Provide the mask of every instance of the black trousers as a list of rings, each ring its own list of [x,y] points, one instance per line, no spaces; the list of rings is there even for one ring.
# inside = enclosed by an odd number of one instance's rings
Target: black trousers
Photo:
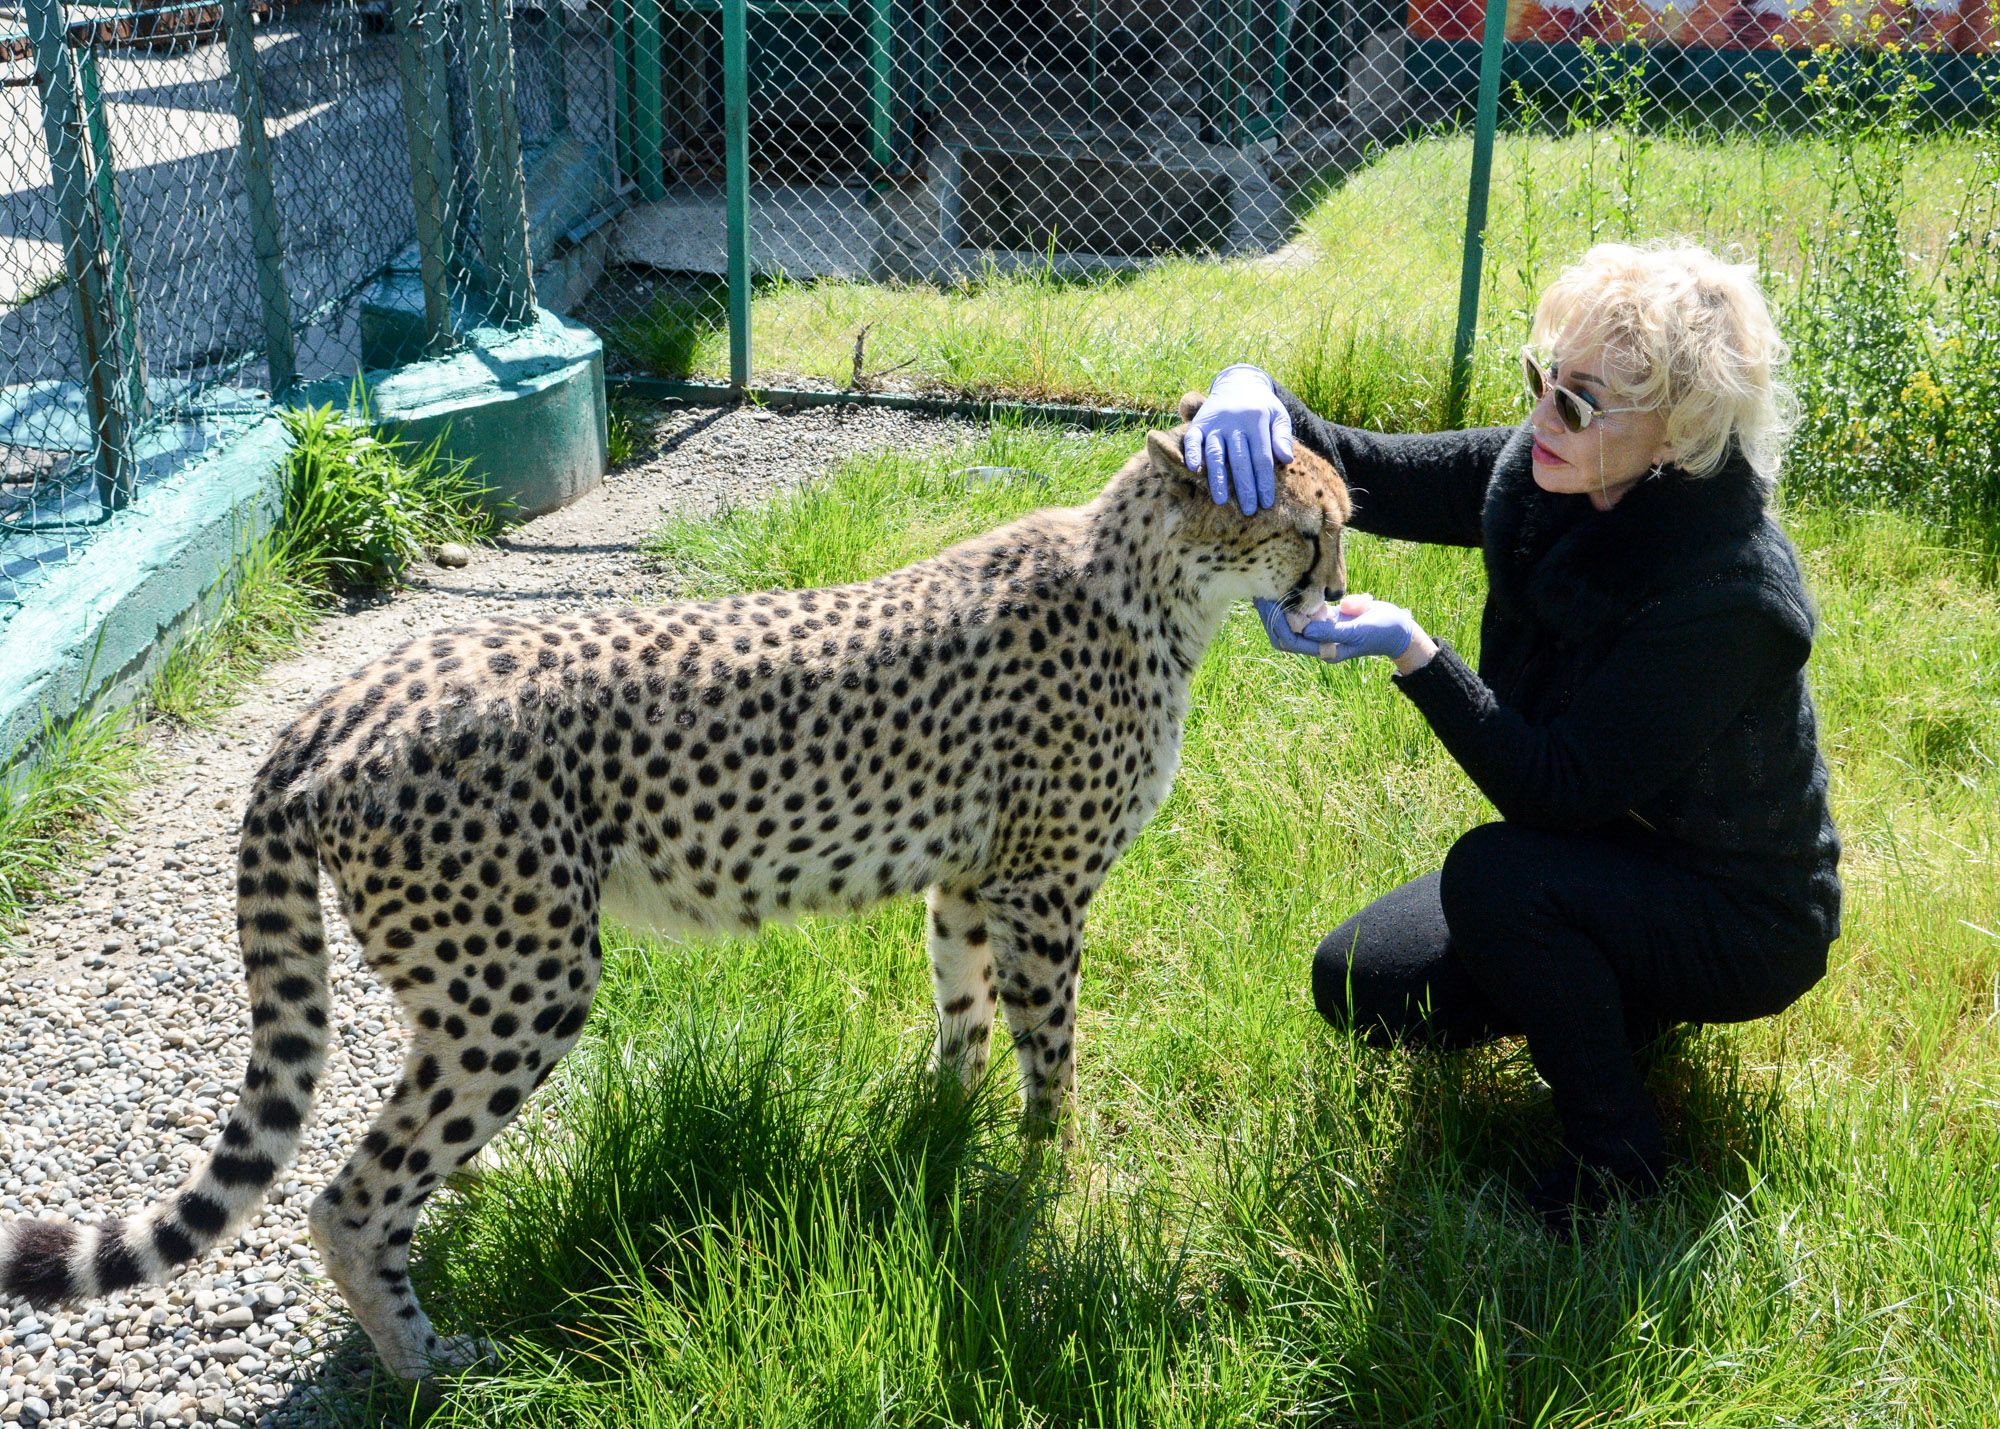
[[[1402,885],[1352,916],[1321,941],[1313,966],[1314,1000],[1325,1019],[1382,1043],[1464,1049],[1503,1036],[1523,1036],[1536,1069],[1550,1087],[1569,1151],[1587,1160],[1629,1172],[1665,1160],[1660,1125],[1633,1058],[1634,1049],[1677,1022],[1741,1022],[1780,1011],[1824,976],[1827,945],[1787,929],[1780,915],[1710,879],[1673,867],[1607,840],[1496,823],[1473,828],[1453,846],[1441,870]]]

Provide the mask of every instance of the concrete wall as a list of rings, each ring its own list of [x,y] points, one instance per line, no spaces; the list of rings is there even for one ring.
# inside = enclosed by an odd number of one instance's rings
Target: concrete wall
[[[143,486],[128,509],[114,514],[71,559],[41,582],[28,603],[0,627],[0,766],[22,751],[50,717],[60,723],[90,705],[130,700],[228,570],[241,545],[270,529],[279,512],[279,476],[291,442],[278,413],[267,411],[242,417],[238,431],[170,474]],[[446,451],[471,459],[515,517],[554,509],[593,487],[606,469],[607,438],[602,349],[596,336],[576,323],[539,311],[533,324],[515,331],[477,330],[458,353],[369,376],[376,418],[422,443],[442,434]],[[348,384],[338,380],[300,393],[303,401],[345,403]]]

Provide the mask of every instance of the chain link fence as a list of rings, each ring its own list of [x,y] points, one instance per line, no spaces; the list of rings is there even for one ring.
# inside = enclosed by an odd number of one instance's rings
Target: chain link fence
[[[443,349],[479,322],[523,320],[535,303],[582,318],[605,338],[609,374],[633,390],[685,390],[670,384],[1159,408],[1230,360],[1258,359],[1335,417],[1393,427],[1516,413],[1514,354],[1538,289],[1592,240],[1682,232],[1760,260],[1803,351],[1837,355],[1846,384],[1807,423],[1857,471],[1922,401],[1969,412],[1977,359],[2000,369],[1994,0],[1557,0],[1206,0],[1176,8],[1113,0],[214,0],[119,9],[15,0],[0,16],[0,560],[14,574],[52,556],[147,478],[149,454],[180,452],[261,392]],[[1492,105],[1476,104],[1487,10],[1505,21]],[[1971,430],[1938,417],[1923,439],[1942,450]],[[1465,391],[1453,393],[1454,346],[1467,353]]]
[[[507,201],[519,212],[519,137],[507,129],[513,85],[504,43],[504,6],[422,0],[221,0],[117,7],[28,0],[0,11],[0,605],[4,609],[138,491],[269,406],[270,396],[448,345],[468,327],[492,318],[496,268],[482,251],[483,234],[509,229]],[[524,311],[525,253],[517,253],[502,321]],[[480,185],[484,158],[512,155],[512,183]],[[427,314],[424,256],[435,257],[439,314]],[[413,184],[413,153],[431,186]]]
[[[1815,266],[1833,259],[1870,201],[1898,204],[1899,252],[1921,285],[1987,242],[1961,221],[1991,199],[1995,0],[1510,0],[1491,138],[1475,105],[1486,6],[1478,0],[1212,0],[1173,9],[1114,0],[767,0],[747,6],[741,62],[732,57],[718,0],[611,1],[594,31],[573,36],[608,71],[611,162],[628,202],[609,228],[603,278],[578,307],[606,338],[614,377],[730,381],[786,391],[894,391],[1159,407],[1230,360],[1259,359],[1348,419],[1406,424],[1509,411],[1532,296],[1592,240],[1683,233],[1760,260],[1784,303],[1808,304]],[[748,365],[732,369],[728,88],[740,65],[747,296],[738,292]],[[1486,165],[1484,241],[1470,270],[1479,285],[1467,394],[1448,402],[1475,161]],[[1892,151],[1902,168],[1896,195],[1858,195],[1869,155]],[[1403,371],[1402,393],[1354,373]]]

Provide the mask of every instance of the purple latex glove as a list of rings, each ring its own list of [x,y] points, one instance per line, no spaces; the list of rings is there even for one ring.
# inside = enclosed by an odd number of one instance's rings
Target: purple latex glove
[[[1362,594],[1346,596],[1333,619],[1315,621],[1308,625],[1300,638],[1316,653],[1320,644],[1334,644],[1333,654],[1323,657],[1334,663],[1361,655],[1377,655],[1395,659],[1406,653],[1418,627],[1411,613],[1403,607]]]
[[[1246,517],[1276,504],[1275,463],[1289,463],[1295,457],[1290,417],[1276,395],[1271,377],[1251,364],[1234,364],[1217,375],[1202,406],[1183,438],[1183,459],[1190,470],[1206,475],[1212,499],[1219,505],[1228,502],[1232,483],[1239,506]]]
[[[1320,653],[1319,643],[1292,631],[1278,600],[1258,598],[1253,600],[1253,605],[1273,647],[1283,652],[1318,657]]]

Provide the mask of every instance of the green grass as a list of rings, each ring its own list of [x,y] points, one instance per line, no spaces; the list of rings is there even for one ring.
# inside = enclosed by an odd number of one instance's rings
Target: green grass
[[[46,720],[35,740],[37,755],[33,763],[22,762],[0,772],[0,945],[19,928],[26,913],[44,899],[60,895],[115,828],[124,801],[148,772],[144,751],[133,736],[130,711],[105,708],[61,724]]]
[[[283,413],[293,444],[281,479],[283,510],[279,531],[279,559],[300,580],[315,589],[379,588],[395,585],[409,564],[444,542],[480,541],[495,525],[484,484],[472,473],[470,461],[445,456],[442,434],[422,447],[373,426],[364,393],[358,393],[351,411],[324,406]]]
[[[150,680],[144,702],[149,715],[191,726],[209,723],[227,709],[266,666],[294,650],[323,608],[323,596],[284,557],[269,537],[244,544],[201,614],[168,653]]]
[[[1177,788],[1093,903],[1082,980],[1077,1146],[1066,1156],[1026,1165],[1012,1130],[1012,1058],[970,1107],[932,1089],[920,1069],[933,1029],[918,904],[695,946],[655,946],[616,931],[586,1037],[476,1189],[444,1200],[421,1239],[420,1274],[447,1325],[505,1334],[501,1364],[452,1391],[431,1422],[516,1425],[1211,1424],[1551,1425],[1992,1424],[2000,1397],[2000,878],[2000,611],[1973,563],[1901,516],[1792,516],[1826,623],[1813,668],[1846,853],[1847,927],[1826,982],[1780,1018],[1695,1034],[1654,1073],[1673,1139],[1692,1164],[1660,1201],[1620,1214],[1587,1251],[1552,1243],[1504,1209],[1504,1184],[1553,1149],[1553,1120],[1518,1045],[1443,1059],[1374,1052],[1318,1023],[1306,987],[1308,956],[1321,933],[1366,900],[1435,863],[1485,806],[1375,663],[1333,668],[1273,654],[1247,614],[1229,623],[1201,669]],[[859,579],[1031,506],[1087,497],[1137,439],[1000,428],[975,448],[925,458],[880,454],[845,463],[828,488],[660,533],[656,549],[695,591]],[[1434,630],[1471,650],[1483,584],[1474,554],[1352,538],[1353,583],[1408,601]],[[400,1420],[395,1390],[378,1380],[331,1405],[337,1422]],[[950,473],[967,465],[1027,466],[1048,479],[969,485]]]
[[[1471,140],[1462,134],[1397,145],[1302,207],[1290,247],[1278,255],[1221,261],[1165,259],[1140,273],[1077,281],[1041,272],[990,274],[956,285],[765,281],[752,304],[752,351],[760,375],[848,382],[856,330],[867,323],[870,370],[898,366],[918,385],[1048,400],[1168,404],[1231,360],[1258,359],[1337,419],[1403,430],[1439,421],[1457,296]],[[1533,295],[1592,240],[1679,233],[1744,247],[1784,275],[1800,270],[1802,244],[1820,237],[1829,222],[1827,170],[1837,156],[1827,140],[1651,136],[1631,161],[1604,132],[1557,135],[1503,133],[1496,149],[1482,310],[1491,350],[1483,350],[1473,418],[1499,420],[1513,413],[1517,348]],[[662,375],[726,376],[729,346],[718,294],[676,294],[608,334],[614,348]],[[1979,143],[1969,136],[1938,135],[1916,146],[1905,177],[1915,201],[1904,231],[1908,247],[1934,266],[1966,200],[1960,186],[1979,170]]]
[[[1471,386],[1461,425],[1516,421],[1524,410],[1517,357],[1537,294],[1592,242],[1683,235],[1756,261],[1795,353],[1794,376],[1804,404],[1799,485],[1824,501],[1918,511],[2000,564],[2000,247],[2000,128],[1925,129],[1904,107],[1868,100],[1845,78],[1822,93],[1813,123],[1793,132],[1696,130],[1617,109],[1596,128],[1528,116],[1497,139]],[[1434,430],[1450,424],[1446,381],[1456,317],[1471,139],[1462,134],[1421,138],[1380,150],[1359,170],[1298,198],[1290,241],[1278,252],[1222,261],[1172,256],[1137,272],[1089,278],[992,270],[953,284],[759,280],[751,305],[751,351],[759,382],[850,382],[856,334],[867,328],[868,368],[930,391],[1165,409],[1230,361],[1257,360],[1332,420],[1383,430]],[[652,308],[609,327],[606,342],[629,362],[663,376],[725,376],[729,344],[719,288],[663,292]]]

